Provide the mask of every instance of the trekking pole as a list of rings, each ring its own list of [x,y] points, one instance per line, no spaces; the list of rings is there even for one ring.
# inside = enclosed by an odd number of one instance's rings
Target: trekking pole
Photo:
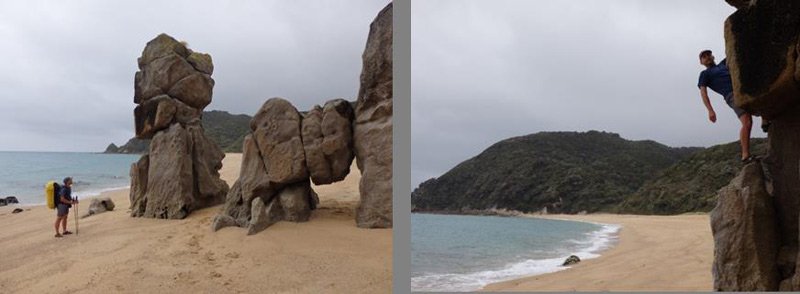
[[[75,210],[75,226],[76,230],[75,234],[77,235],[79,231],[78,226],[78,209],[79,203],[76,203]],[[76,194],[75,199],[75,201],[78,202],[78,197]]]

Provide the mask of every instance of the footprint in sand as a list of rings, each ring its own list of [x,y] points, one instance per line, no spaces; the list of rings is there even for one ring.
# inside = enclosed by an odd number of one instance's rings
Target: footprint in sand
[[[238,252],[228,252],[230,253],[226,253],[225,256],[229,258],[234,259],[238,258],[240,256]]]

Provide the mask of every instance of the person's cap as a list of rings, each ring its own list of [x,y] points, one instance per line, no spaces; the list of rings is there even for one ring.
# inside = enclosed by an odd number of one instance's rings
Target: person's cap
[[[712,54],[712,51],[710,50],[704,50],[700,52],[699,57],[700,58],[701,58],[707,55]]]
[[[67,183],[72,181],[72,178],[71,177],[67,177],[63,179],[63,183],[66,184],[67,184]]]

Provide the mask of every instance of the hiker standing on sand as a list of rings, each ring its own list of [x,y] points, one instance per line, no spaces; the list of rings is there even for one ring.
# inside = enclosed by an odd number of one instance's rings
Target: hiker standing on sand
[[[61,239],[62,235],[59,231],[59,225],[60,223],[63,231],[63,235],[68,235],[73,233],[66,229],[67,222],[69,210],[72,204],[76,204],[79,202],[72,199],[71,192],[71,187],[73,182],[71,177],[66,177],[63,181],[64,185],[60,188],[58,192],[56,209],[57,211],[57,217],[54,225],[56,232],[55,237]]]
[[[709,88],[723,96],[728,106],[732,108],[742,125],[740,131],[740,143],[742,152],[741,157],[742,162],[747,163],[753,161],[756,157],[750,154],[750,137],[752,126],[752,115],[748,113],[734,104],[734,97],[732,83],[728,67],[724,58],[719,64],[716,64],[711,50],[704,50],[699,54],[700,63],[707,68],[700,73],[698,84],[703,102],[708,111],[709,120],[714,124],[716,121],[716,114],[710,102],[708,95],[707,88]],[[766,133],[769,125],[767,121],[762,119],[762,130]]]

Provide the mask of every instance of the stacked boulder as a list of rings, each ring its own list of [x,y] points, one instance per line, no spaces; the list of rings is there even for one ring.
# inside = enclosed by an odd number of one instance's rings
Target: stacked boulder
[[[735,104],[749,112],[770,120],[768,136],[768,153],[762,162],[748,165],[730,185],[720,190],[718,203],[710,216],[715,243],[715,257],[713,266],[714,288],[721,291],[800,291],[800,255],[797,250],[800,243],[800,155],[800,94],[800,61],[797,56],[800,45],[800,2],[779,0],[739,1],[727,0],[738,10],[727,19],[725,25],[726,53],[734,88]]]
[[[219,177],[218,170],[222,167],[223,151],[205,135],[201,122],[203,109],[211,102],[214,81],[211,77],[213,66],[210,55],[192,51],[180,42],[164,33],[147,43],[138,62],[139,70],[134,77],[134,101],[137,105],[134,111],[136,135],[138,139],[150,139],[149,152],[131,167],[131,186],[130,190],[131,216],[138,217],[181,219],[194,210],[218,204],[224,201],[229,186]]]
[[[287,101],[281,98],[271,98],[265,102],[251,121],[251,133],[244,138],[242,163],[239,178],[231,188],[221,212],[211,224],[214,231],[227,226],[248,227],[248,234],[254,234],[281,220],[300,222],[307,221],[319,201],[310,184],[322,185],[342,181],[349,173],[352,162],[355,157],[362,176],[359,186],[361,200],[356,212],[356,225],[365,228],[386,228],[392,226],[392,4],[390,3],[378,15],[371,25],[363,60],[360,88],[356,105],[342,99],[331,100],[302,114]]]
[[[328,184],[345,179],[354,157],[352,150],[352,130],[353,112],[350,103],[341,99],[328,101],[323,107],[315,106],[312,110],[302,114],[289,102],[281,98],[271,98],[265,102],[251,121],[251,133],[244,138],[242,164],[239,177],[228,194],[221,214],[217,216],[212,224],[213,231],[228,226],[248,227],[248,234],[254,234],[281,220],[299,222],[307,221],[319,202],[318,197],[311,187],[311,181],[318,185]]]

